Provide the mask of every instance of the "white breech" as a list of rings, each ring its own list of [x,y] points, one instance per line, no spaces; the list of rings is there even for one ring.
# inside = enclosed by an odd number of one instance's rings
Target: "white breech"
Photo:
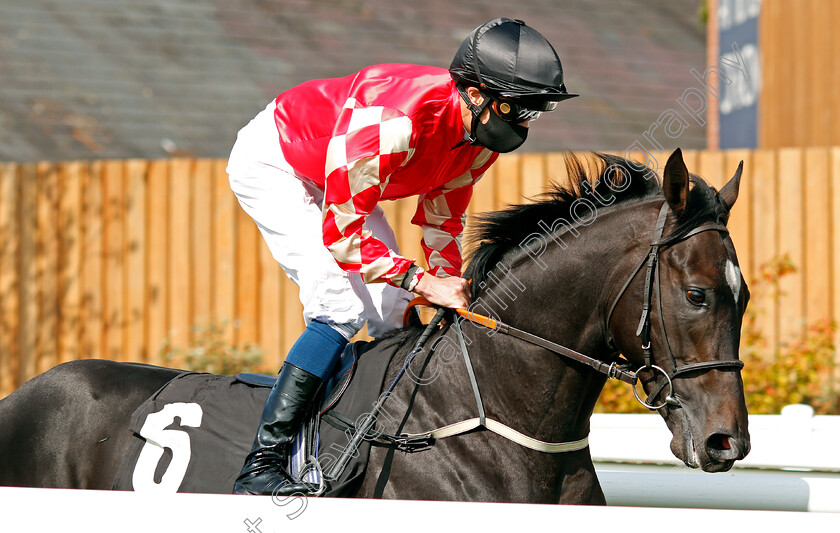
[[[366,320],[369,334],[376,337],[401,326],[403,312],[411,296],[410,292],[382,283],[364,284],[360,274],[343,272],[323,243],[322,220],[323,191],[310,181],[298,177],[283,157],[273,116],[274,101],[239,132],[227,166],[231,187],[244,211],[255,221],[273,256],[293,282],[298,285],[306,324],[313,320],[330,324],[348,339],[362,328]],[[364,223],[374,236],[398,253],[396,239],[382,209],[377,206]]]

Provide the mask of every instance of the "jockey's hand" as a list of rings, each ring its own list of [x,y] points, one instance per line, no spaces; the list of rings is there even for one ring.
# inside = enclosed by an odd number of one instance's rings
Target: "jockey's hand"
[[[468,281],[462,278],[456,276],[440,278],[428,274],[423,275],[415,287],[414,292],[427,299],[431,303],[443,307],[455,309],[468,307],[470,298],[470,289]]]

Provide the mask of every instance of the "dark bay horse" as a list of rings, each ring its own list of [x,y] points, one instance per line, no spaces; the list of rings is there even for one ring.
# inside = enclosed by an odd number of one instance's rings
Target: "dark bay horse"
[[[590,177],[576,158],[567,160],[571,185],[556,188],[533,202],[485,215],[476,223],[475,238],[481,243],[473,253],[465,277],[472,279],[474,297],[470,310],[594,358],[613,374],[620,355],[627,359],[673,435],[671,451],[688,466],[710,472],[726,471],[750,450],[746,408],[738,358],[739,330],[749,296],[725,225],[738,194],[741,168],[719,192],[688,172],[678,149],[669,157],[661,181],[648,169],[612,156],[601,155],[598,173]],[[94,488],[110,488],[129,439],[128,420],[136,407],[179,372],[171,369],[89,360],[63,364],[37,377],[0,402],[0,485]],[[563,503],[605,503],[588,448],[564,453],[547,453],[530,449],[481,428],[437,441],[422,453],[404,453],[388,446],[371,447],[369,466],[355,496],[412,499]],[[500,330],[465,321],[459,322],[487,419],[497,420],[535,439],[551,442],[574,442],[588,436],[590,416],[607,376],[582,363]],[[391,394],[395,404],[412,407],[388,429],[412,434],[478,416],[472,379],[462,358],[439,355],[422,357],[410,369],[415,379],[402,379]],[[389,368],[385,383],[395,376],[422,329],[414,325],[391,335],[389,341],[403,344]],[[458,347],[457,327],[435,332],[431,344],[443,337]]]

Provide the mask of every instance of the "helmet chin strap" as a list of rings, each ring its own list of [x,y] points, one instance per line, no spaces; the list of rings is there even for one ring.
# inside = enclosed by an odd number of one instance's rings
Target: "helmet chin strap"
[[[479,105],[473,104],[466,90],[458,83],[457,89],[473,116],[469,133],[468,141],[472,144],[476,144],[476,135],[477,125],[480,120],[480,116],[490,103],[491,99],[486,96],[482,93],[483,102]]]
[[[491,98],[482,93],[483,101],[481,105],[475,105],[469,100],[465,90],[459,89],[460,94],[467,99],[467,104],[473,116],[470,132],[462,142],[469,142],[473,145],[483,147],[497,153],[506,153],[517,149],[525,142],[528,132],[528,128],[519,124],[514,124],[506,121],[495,112],[490,112],[487,123],[481,122],[480,117],[491,102]]]

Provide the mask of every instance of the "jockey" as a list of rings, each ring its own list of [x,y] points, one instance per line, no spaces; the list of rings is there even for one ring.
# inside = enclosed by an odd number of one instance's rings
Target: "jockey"
[[[256,438],[234,487],[235,494],[288,494],[311,491],[288,474],[289,447],[305,413],[348,342],[367,322],[369,334],[375,337],[398,327],[412,291],[443,307],[466,308],[470,298],[468,282],[461,278],[461,235],[473,186],[501,153],[513,151],[527,139],[529,122],[573,95],[566,92],[561,64],[554,49],[541,34],[518,20],[499,18],[481,25],[463,41],[449,69],[399,64],[373,65],[345,78],[308,81],[279,95],[239,133],[227,166],[231,187],[244,210],[254,219],[274,257],[300,289],[306,327],[288,354],[264,408]],[[411,222],[422,227],[422,245],[429,270],[400,255],[394,234],[377,202],[418,195],[418,207]]]

